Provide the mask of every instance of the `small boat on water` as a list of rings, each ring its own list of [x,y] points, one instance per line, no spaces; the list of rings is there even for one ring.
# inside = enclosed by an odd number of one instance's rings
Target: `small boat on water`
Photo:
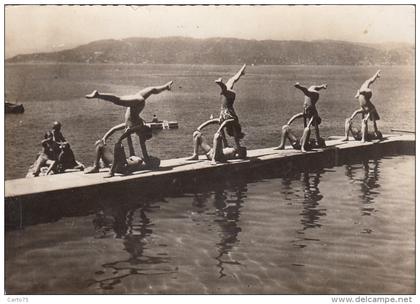
[[[9,102],[5,102],[5,113],[8,114],[17,114],[24,113],[24,108],[22,104],[11,103]]]
[[[167,120],[159,121],[154,120],[150,122],[146,122],[146,125],[152,129],[157,130],[177,129],[178,127],[178,122],[176,121],[165,121]]]

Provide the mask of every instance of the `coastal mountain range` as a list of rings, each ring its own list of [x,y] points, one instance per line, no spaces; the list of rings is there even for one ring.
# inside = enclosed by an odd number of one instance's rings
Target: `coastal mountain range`
[[[168,37],[164,38],[129,38],[118,40],[99,40],[73,48],[54,52],[36,53],[15,56],[6,60],[6,63],[124,63],[138,64],[142,63],[159,64],[240,64],[245,63],[259,65],[414,65],[415,51],[414,45],[398,43],[369,44],[330,40],[298,41],[263,40],[249,40],[230,38],[218,38],[200,39],[181,37]]]

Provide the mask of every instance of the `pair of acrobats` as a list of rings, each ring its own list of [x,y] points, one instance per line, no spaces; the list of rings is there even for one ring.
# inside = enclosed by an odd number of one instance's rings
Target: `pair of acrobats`
[[[319,136],[319,125],[321,121],[315,106],[316,103],[319,98],[319,91],[322,89],[327,89],[327,84],[319,86],[312,86],[308,88],[304,88],[298,83],[294,86],[299,89],[305,94],[304,111],[293,116],[282,128],[281,140],[280,145],[275,149],[285,149],[286,139],[289,140],[293,148],[300,150],[304,152],[313,148],[321,148],[325,147],[325,141]],[[379,115],[375,107],[371,101],[372,95],[372,91],[370,87],[380,76],[380,70],[378,70],[374,76],[365,81],[357,92],[355,97],[359,102],[360,108],[353,113],[350,118],[347,118],[345,122],[345,134],[344,141],[348,141],[350,132],[354,139],[364,142],[374,139],[382,139],[382,134],[378,129],[376,121],[380,119]],[[304,129],[302,137],[298,139],[289,126],[298,118],[303,118],[304,122]],[[352,124],[353,120],[360,113],[362,117],[362,122],[361,129],[355,128]],[[368,120],[372,120],[374,131],[368,133]],[[315,139],[310,139],[310,126],[313,126],[315,130]]]

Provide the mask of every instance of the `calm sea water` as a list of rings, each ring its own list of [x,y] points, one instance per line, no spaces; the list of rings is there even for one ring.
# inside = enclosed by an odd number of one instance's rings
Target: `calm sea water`
[[[211,182],[195,191],[146,199],[129,197],[98,202],[96,208],[81,207],[77,216],[71,216],[59,207],[61,214],[49,222],[45,219],[36,225],[5,232],[5,283],[7,293],[154,294],[266,294],[400,294],[415,293],[415,241],[414,156],[395,156],[325,169],[321,168],[292,174],[285,177],[273,177],[254,180],[245,178],[232,181]]]
[[[118,94],[131,94],[147,86],[162,84],[174,79],[173,91],[150,97],[143,113],[143,118],[150,121],[154,113],[162,119],[179,121],[179,129],[157,133],[148,143],[150,153],[163,159],[188,156],[192,149],[192,131],[212,114],[217,117],[220,105],[218,86],[213,83],[215,79],[222,76],[225,80],[238,70],[240,66],[148,65],[73,65],[69,64],[49,65],[5,65],[5,85],[7,100],[24,103],[26,112],[21,115],[7,115],[5,119],[5,179],[24,177],[28,168],[33,162],[40,147],[44,132],[50,129],[53,121],[58,120],[62,122],[64,135],[71,144],[77,159],[89,166],[93,161],[94,142],[113,126],[122,122],[125,109],[100,100],[86,100],[83,96],[95,89]],[[363,81],[372,76],[378,68],[382,68],[382,78],[373,85],[373,100],[381,116],[379,126],[385,134],[393,127],[414,130],[414,67],[362,67],[338,66],[248,66],[246,75],[236,84],[237,98],[235,105],[246,135],[244,142],[248,148],[268,147],[277,145],[279,140],[279,130],[293,114],[302,111],[303,95],[292,86],[297,81],[305,85],[328,83],[328,91],[323,91],[317,106],[322,117],[321,136],[343,134],[343,122],[359,105],[353,97]],[[216,130],[209,128],[209,135]]]
[[[97,202],[81,202],[76,206],[61,206],[42,215],[42,210],[35,214],[39,220],[21,230],[7,230],[5,237],[5,280],[7,293],[86,293],[183,294],[188,293],[235,294],[272,293],[276,294],[317,293],[381,293],[394,294],[415,292],[414,213],[414,156],[399,156],[373,160],[326,169],[320,168],[281,177],[276,176],[215,181],[191,191],[145,198],[132,196],[99,198]],[[191,132],[212,114],[217,117],[220,105],[219,91],[213,80],[221,76],[228,79],[240,66],[150,65],[6,65],[6,99],[24,103],[26,111],[21,115],[7,115],[5,119],[5,163],[7,179],[23,177],[40,148],[40,141],[55,119],[62,122],[64,135],[71,144],[78,160],[90,165],[93,160],[93,143],[111,127],[123,121],[124,108],[98,100],[86,100],[82,97],[94,89],[119,94],[133,93],[144,87],[174,80],[174,90],[149,98],[142,117],[149,121],[155,112],[160,118],[179,121],[179,129],[157,132],[148,144],[150,153],[163,159],[190,155],[192,148]],[[378,67],[318,66],[249,66],[246,74],[236,85],[237,95],[236,108],[246,133],[245,144],[249,149],[278,145],[280,127],[294,114],[301,111],[304,96],[292,86],[297,80],[305,85],[329,82],[328,90],[322,92],[318,107],[322,118],[321,133],[324,137],[343,134],[343,122],[357,107],[357,102],[353,97],[360,84],[374,73]],[[382,78],[374,84],[374,102],[381,116],[379,126],[386,134],[392,127],[414,129],[414,69],[410,67],[382,67]]]

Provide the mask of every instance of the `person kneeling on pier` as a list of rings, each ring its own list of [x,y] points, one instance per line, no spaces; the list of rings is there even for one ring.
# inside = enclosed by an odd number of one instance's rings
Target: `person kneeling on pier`
[[[296,136],[292,131],[290,127],[291,123],[295,120],[299,118],[303,118],[305,113],[300,113],[295,115],[289,120],[287,124],[282,127],[280,145],[274,149],[279,150],[285,149],[286,139],[288,139],[292,147],[297,150],[302,150],[300,151],[305,152],[314,148],[322,148],[326,147],[324,139],[320,137],[317,139],[310,139],[310,126],[314,124],[313,120],[316,119],[316,125],[318,126],[321,122],[321,118],[318,116],[314,116],[310,118],[308,125],[304,129],[302,137],[299,140]]]
[[[132,154],[127,158],[121,141],[117,142],[114,147],[114,152],[112,153],[110,148],[106,144],[107,138],[114,132],[116,127],[114,127],[107,132],[104,137],[95,143],[95,159],[93,167],[90,168],[85,171],[86,174],[95,173],[99,172],[100,168],[111,167],[110,173],[107,177],[112,177],[116,173],[125,174],[129,174],[136,171],[148,169],[155,169],[159,167],[160,163],[160,159],[152,156],[148,156],[148,161],[147,163],[141,158]],[[151,128],[143,126],[139,136],[144,141],[152,137]]]
[[[227,124],[233,122],[233,120],[225,120],[220,126],[216,132],[213,139],[213,147],[207,144],[201,132],[203,125],[200,126],[193,134],[194,147],[194,151],[193,155],[186,160],[198,160],[198,152],[200,148],[201,148],[208,159],[214,164],[221,162],[226,162],[231,159],[245,159],[247,152],[246,147],[233,148],[231,147],[224,147],[223,138],[223,130]]]

